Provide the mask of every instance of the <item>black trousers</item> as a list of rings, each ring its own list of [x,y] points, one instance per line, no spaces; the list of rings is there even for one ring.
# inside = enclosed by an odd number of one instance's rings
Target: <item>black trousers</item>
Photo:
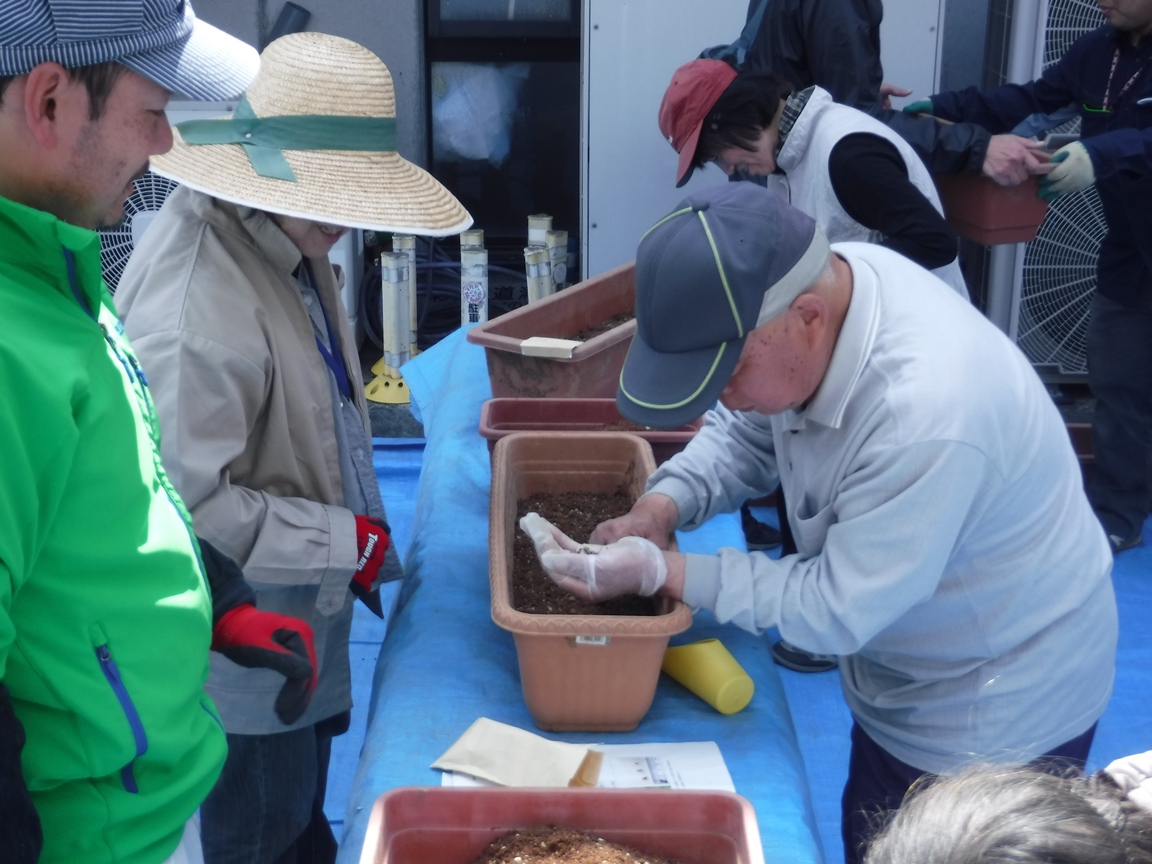
[[[842,798],[842,831],[846,864],[859,864],[863,859],[867,843],[883,824],[886,815],[899,807],[908,789],[919,779],[930,775],[897,759],[878,745],[854,721],[851,733],[851,750],[849,771]],[[1083,770],[1096,729],[1095,722],[1087,731],[1034,760],[1032,764],[1060,774],[1072,766]]]
[[[221,777],[200,808],[205,864],[334,864],[338,845],[323,810],[332,739],[348,730],[351,712],[345,711],[312,725],[285,732],[263,735],[227,735],[229,752]]]
[[[1107,533],[1125,539],[1140,531],[1149,512],[1149,476],[1152,465],[1152,310],[1125,306],[1098,294],[1093,299],[1086,343],[1090,387],[1096,400],[1092,431],[1095,467],[1088,486],[1089,499]]]

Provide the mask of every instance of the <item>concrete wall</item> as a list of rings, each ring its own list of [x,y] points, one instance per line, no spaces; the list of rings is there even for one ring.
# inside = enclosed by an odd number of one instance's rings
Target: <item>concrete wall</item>
[[[335,35],[354,40],[375,53],[388,67],[393,77],[397,103],[398,149],[402,156],[419,165],[426,165],[427,140],[426,103],[423,68],[424,61],[423,48],[424,33],[422,0],[295,0],[296,4],[312,12],[305,29]],[[194,0],[193,5],[197,16],[260,48],[285,4],[279,0]]]

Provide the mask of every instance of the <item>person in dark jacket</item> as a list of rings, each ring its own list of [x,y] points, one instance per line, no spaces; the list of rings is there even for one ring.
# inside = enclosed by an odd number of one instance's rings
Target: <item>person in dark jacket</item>
[[[981,92],[975,88],[938,94],[907,106],[904,111],[925,112],[946,120],[978,123],[993,131],[1008,128],[1029,114],[1050,112],[1070,103],[1077,105],[1081,125],[1080,138],[1052,154],[1053,168],[1041,183],[1040,194],[1051,201],[1096,186],[1107,224],[1096,267],[1097,290],[1092,303],[1086,343],[1089,383],[1097,402],[1092,424],[1095,468],[1088,495],[1116,553],[1140,544],[1149,506],[1149,468],[1152,458],[1152,219],[1152,0],[1111,0],[1103,10],[1107,23],[1079,38],[1039,79],[1022,85],[1009,84]]]
[[[890,126],[912,145],[933,174],[984,173],[1002,186],[1020,183],[1044,161],[1039,143],[1013,134],[992,134],[977,124],[963,123],[949,125],[933,123],[890,108],[889,95],[908,95],[906,91],[883,83],[880,55],[880,27],[883,14],[882,0],[769,0],[763,11],[763,18],[748,50],[742,69],[775,74],[787,80],[799,91],[816,84],[829,92],[836,102],[862,110]],[[763,0],[750,0],[748,17],[752,18]]]

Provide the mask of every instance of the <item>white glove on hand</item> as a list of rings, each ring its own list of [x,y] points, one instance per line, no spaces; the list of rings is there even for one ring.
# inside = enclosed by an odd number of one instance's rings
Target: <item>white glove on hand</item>
[[[1057,166],[1040,180],[1039,196],[1050,202],[1064,195],[1076,193],[1094,184],[1096,180],[1094,168],[1089,153],[1081,142],[1074,141],[1057,150],[1049,162]]]
[[[649,540],[637,537],[626,537],[607,545],[577,543],[536,513],[530,513],[521,519],[520,526],[532,540],[543,568],[556,583],[573,594],[591,602],[599,602],[627,594],[653,595],[660,590],[667,580],[667,567],[662,550]]]
[[[1128,798],[1145,809],[1152,810],[1152,750],[1132,755],[1115,760],[1104,769],[1115,781]]]

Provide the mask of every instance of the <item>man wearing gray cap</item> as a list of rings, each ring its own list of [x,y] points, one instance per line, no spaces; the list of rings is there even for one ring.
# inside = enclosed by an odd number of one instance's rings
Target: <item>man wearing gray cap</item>
[[[879,810],[894,809],[918,776],[951,771],[975,758],[1000,762],[1058,758],[1082,765],[1112,689],[1117,628],[1108,543],[1084,495],[1079,468],[1061,417],[1026,359],[1006,337],[938,278],[897,254],[870,243],[829,244],[810,218],[755,184],[724,184],[690,197],[645,234],[637,252],[637,332],[621,375],[617,403],[625,417],[648,426],[677,426],[707,411],[705,425],[683,452],[659,467],[629,515],[600,524],[590,541],[607,545],[591,556],[547,522],[527,522],[544,566],[558,583],[587,598],[660,591],[754,632],[776,625],[784,639],[806,650],[838,655],[843,692],[855,720],[842,820],[847,861],[854,862]],[[712,556],[666,552],[669,538],[772,488],[780,480],[799,552],[779,558],[727,548]]]
[[[119,222],[134,178],[173,143],[164,108],[173,92],[194,98],[225,99],[240,94],[258,70],[256,50],[195,19],[190,3],[177,0],[0,0],[0,306],[5,324],[0,339],[0,684],[0,860],[8,864],[150,864],[203,861],[195,812],[215,782],[225,758],[225,734],[205,687],[210,647],[245,665],[267,666],[287,678],[276,707],[287,724],[304,712],[316,682],[311,630],[299,620],[258,610],[236,564],[194,537],[191,520],[161,464],[158,426],[146,380],[124,335],[101,275],[99,227]]]

